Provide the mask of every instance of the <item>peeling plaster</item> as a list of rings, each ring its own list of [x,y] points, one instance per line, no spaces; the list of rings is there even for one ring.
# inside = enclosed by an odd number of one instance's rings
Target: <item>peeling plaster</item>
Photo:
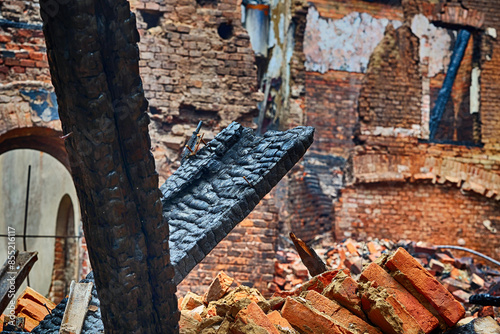
[[[310,7],[308,11],[304,40],[304,53],[306,57],[305,67],[307,71],[313,71],[324,73],[330,70],[335,70],[365,73],[367,68],[370,56],[378,44],[382,39],[387,25],[391,24],[396,28],[401,26],[402,22],[397,20],[377,19],[366,13],[353,12],[343,18],[338,20],[334,20],[322,18],[314,7]]]
[[[445,73],[451,57],[454,41],[449,34],[452,33],[456,36],[456,32],[442,28],[437,27],[433,24],[422,14],[418,14],[413,17],[411,25],[411,30],[420,40],[420,62],[425,65],[428,65],[428,77],[433,77],[441,72]]]
[[[424,139],[428,139],[429,135],[430,109],[431,104],[430,93],[430,79],[440,73],[445,73],[449,64],[453,50],[454,41],[456,37],[456,32],[442,28],[437,27],[433,24],[422,14],[418,14],[413,17],[411,24],[411,31],[420,39],[420,48],[419,55],[421,67],[422,79],[422,95],[421,118],[421,125],[420,138]]]
[[[378,126],[374,129],[370,129],[366,128],[362,129],[361,130],[362,135],[385,136],[383,137],[416,137],[420,135],[421,129],[420,125],[413,124],[411,129],[404,128],[384,127]]]

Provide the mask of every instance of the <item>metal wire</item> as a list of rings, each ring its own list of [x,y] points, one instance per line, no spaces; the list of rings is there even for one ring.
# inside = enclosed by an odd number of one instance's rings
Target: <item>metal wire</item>
[[[474,250],[459,246],[445,245],[438,245],[440,246],[436,246],[437,249],[442,248],[459,250],[468,252],[483,258],[491,262],[500,267],[500,262],[496,260],[481,253]]]

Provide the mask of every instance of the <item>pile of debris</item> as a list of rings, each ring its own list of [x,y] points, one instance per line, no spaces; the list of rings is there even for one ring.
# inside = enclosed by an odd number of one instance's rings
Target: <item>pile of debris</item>
[[[362,272],[363,268],[374,262],[384,254],[388,254],[401,246],[405,249],[430,273],[443,285],[472,313],[479,311],[492,313],[492,307],[481,308],[468,303],[470,296],[482,294],[495,295],[500,295],[500,271],[492,269],[480,262],[475,261],[473,257],[456,257],[448,250],[435,247],[421,242],[407,241],[394,242],[386,239],[373,239],[367,242],[359,242],[349,239],[341,243],[332,243],[328,241],[318,244],[315,250],[319,256],[326,264],[328,269],[348,269],[355,278]],[[273,293],[290,290],[301,285],[309,279],[308,271],[302,262],[300,257],[295,249],[282,249],[277,252],[273,282],[268,283],[268,289]]]
[[[27,287],[17,300],[13,314],[6,315],[2,313],[1,320],[2,322],[0,326],[0,330],[11,331],[24,331],[31,332],[56,306],[54,303],[36,291],[29,287]]]
[[[397,333],[419,334],[426,333],[442,333],[457,325],[466,314],[464,306],[427,270],[423,267],[418,258],[414,258],[403,248],[399,248],[395,251],[381,256],[363,268],[358,275],[353,274],[350,268],[341,268],[327,271],[288,291],[276,291],[271,299],[266,299],[258,290],[235,284],[234,280],[223,273],[219,273],[203,297],[189,292],[184,298],[179,299],[181,314],[180,328],[182,333],[224,334],[263,333]],[[488,316],[481,318],[477,312],[474,318],[469,318],[471,328],[481,326],[487,329],[486,333],[500,333],[500,327],[493,317]],[[305,275],[301,268],[291,265],[292,274]],[[459,333],[453,329],[448,333]]]

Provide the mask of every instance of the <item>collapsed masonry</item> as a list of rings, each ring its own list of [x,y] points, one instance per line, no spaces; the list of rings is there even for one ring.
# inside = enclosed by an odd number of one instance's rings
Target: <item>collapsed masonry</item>
[[[389,334],[468,333],[500,333],[500,325],[490,317],[495,314],[483,314],[478,318],[460,322],[466,313],[462,304],[403,248],[387,253],[365,267],[360,276],[353,274],[347,268],[327,271],[291,290],[275,293],[272,298],[266,300],[258,290],[241,285],[223,272],[219,273],[203,297],[190,292],[178,300],[181,311],[180,332],[185,334],[198,333],[237,334],[254,333],[310,333]],[[98,307],[99,301],[94,290],[82,333],[101,333],[103,328]],[[65,299],[32,333],[57,333],[67,300]],[[92,281],[93,276],[89,276],[86,281]],[[459,321],[460,327],[453,328]]]

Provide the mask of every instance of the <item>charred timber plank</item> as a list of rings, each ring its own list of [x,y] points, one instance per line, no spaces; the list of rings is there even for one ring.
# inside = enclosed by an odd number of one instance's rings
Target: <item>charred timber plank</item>
[[[175,284],[180,283],[193,267],[198,263],[241,221],[253,210],[258,203],[299,160],[313,141],[314,128],[308,127],[299,127],[283,132],[276,131],[268,132],[261,137],[255,136],[252,130],[241,126],[237,123],[232,123],[195,155],[188,158],[181,166],[165,183],[161,188],[163,195],[163,213],[170,226],[170,240],[171,260],[175,270]]]
[[[163,219],[158,180],[150,147],[148,128],[147,102],[144,95],[138,67],[139,54],[137,43],[139,39],[135,19],[126,0],[88,0],[58,1],[56,7],[51,6],[56,2],[49,0],[40,1],[52,81],[58,98],[59,113],[64,133],[73,133],[65,141],[83,216],[83,225],[96,284],[101,299],[103,320],[107,333],[178,333],[178,313],[173,280],[174,271],[169,261],[168,245],[162,241],[168,237],[168,223]]]
[[[93,283],[75,283],[73,280],[70,287],[70,292],[61,324],[60,330],[60,334],[80,334],[82,330],[88,307],[92,297]]]
[[[37,259],[38,252],[20,252],[16,249],[15,253],[9,256],[0,270],[0,313],[2,313],[5,309],[31,270]]]

